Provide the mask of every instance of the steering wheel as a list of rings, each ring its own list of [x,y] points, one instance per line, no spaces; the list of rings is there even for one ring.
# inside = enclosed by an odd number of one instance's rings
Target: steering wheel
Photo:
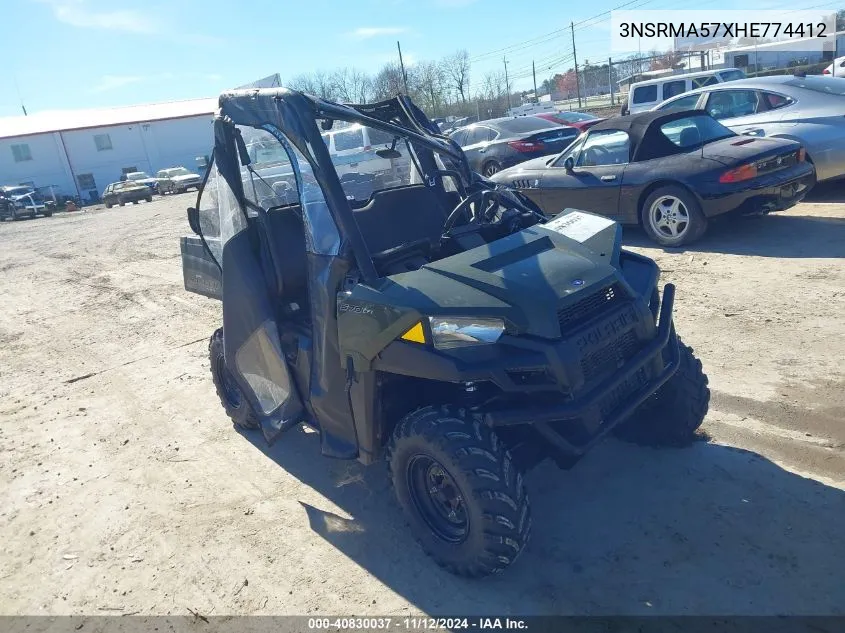
[[[443,235],[447,234],[453,227],[461,215],[466,211],[470,209],[470,205],[477,203],[477,208],[482,210],[479,212],[472,212],[469,219],[469,223],[478,223],[486,218],[491,206],[489,203],[491,198],[499,199],[494,189],[483,189],[470,194],[459,203],[453,210],[445,221],[442,232]]]

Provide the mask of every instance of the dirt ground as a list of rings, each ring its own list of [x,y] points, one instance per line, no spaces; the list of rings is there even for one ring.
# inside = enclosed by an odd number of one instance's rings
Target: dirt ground
[[[535,520],[532,543],[514,566],[500,578],[466,581],[441,572],[419,549],[406,529],[381,465],[369,468],[319,458],[316,434],[294,430],[269,449],[259,434],[235,432],[217,402],[207,367],[207,338],[220,322],[220,304],[183,291],[177,238],[187,231],[184,209],[194,194],[169,197],[147,204],[0,224],[0,614],[257,614],[404,614],[409,613],[592,614],[845,614],[845,321],[845,186],[817,189],[810,201],[771,217],[716,223],[702,243],[677,253],[656,249],[636,230],[625,236],[629,246],[658,260],[665,280],[677,283],[677,329],[703,360],[714,395],[704,427],[710,439],[683,450],[648,450],[609,440],[568,473],[546,463],[527,476]]]

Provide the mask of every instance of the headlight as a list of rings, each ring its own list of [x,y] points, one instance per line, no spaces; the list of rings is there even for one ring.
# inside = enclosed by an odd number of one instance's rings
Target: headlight
[[[429,317],[434,346],[439,349],[446,349],[476,345],[495,343],[501,336],[504,330],[504,323],[501,319],[493,318],[453,317]]]

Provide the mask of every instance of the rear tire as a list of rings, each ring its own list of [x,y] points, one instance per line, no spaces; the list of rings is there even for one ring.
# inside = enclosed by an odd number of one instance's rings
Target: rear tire
[[[209,358],[213,382],[218,396],[225,411],[236,427],[247,430],[259,428],[258,420],[252,408],[235,382],[225,365],[223,339],[223,329],[219,328],[212,335],[209,342]]]
[[[497,161],[488,161],[482,168],[482,175],[488,178],[491,177],[500,171],[501,171],[502,167]]]
[[[152,202],[153,199],[151,195],[145,198],[146,203],[147,202]]]
[[[708,222],[696,197],[682,186],[670,185],[657,188],[646,199],[640,212],[643,227],[652,240],[665,247],[676,247],[696,241],[706,232]]]
[[[629,419],[618,426],[614,432],[621,439],[643,445],[681,447],[689,445],[696,439],[696,432],[702,423],[708,410],[710,395],[707,377],[703,370],[701,361],[694,356],[692,348],[685,345],[679,338],[679,366],[675,374],[649,399],[640,406]]]
[[[467,419],[461,411],[444,408],[427,407],[408,414],[398,424],[389,443],[387,460],[394,490],[414,535],[426,553],[451,573],[468,577],[479,577],[502,572],[519,556],[530,538],[531,514],[522,475],[494,431],[477,419]]]

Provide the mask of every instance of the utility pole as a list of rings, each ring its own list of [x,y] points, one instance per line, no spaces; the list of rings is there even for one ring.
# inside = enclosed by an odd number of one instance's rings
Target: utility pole
[[[609,57],[608,62],[608,75],[610,98],[611,106],[614,105],[614,92],[613,79],[612,58]]]
[[[399,55],[400,66],[402,75],[405,92],[406,96],[409,93],[408,88],[407,75],[405,69],[402,55],[401,48],[399,41],[397,41],[397,47]]]
[[[504,68],[505,72],[505,81],[506,85],[505,87],[507,95],[508,110],[512,109],[511,108],[511,101],[510,88],[509,84],[507,67],[508,61],[507,63],[506,57],[503,57]]]
[[[576,53],[574,33],[574,24],[575,23],[571,22],[572,46],[573,52],[574,66],[576,81],[576,87],[578,99],[578,104],[579,110],[582,106],[581,101],[581,93],[579,76],[578,71],[577,55]]]
[[[534,60],[532,60],[532,72],[533,76],[534,92],[535,101],[539,102],[537,91],[536,73]]]

